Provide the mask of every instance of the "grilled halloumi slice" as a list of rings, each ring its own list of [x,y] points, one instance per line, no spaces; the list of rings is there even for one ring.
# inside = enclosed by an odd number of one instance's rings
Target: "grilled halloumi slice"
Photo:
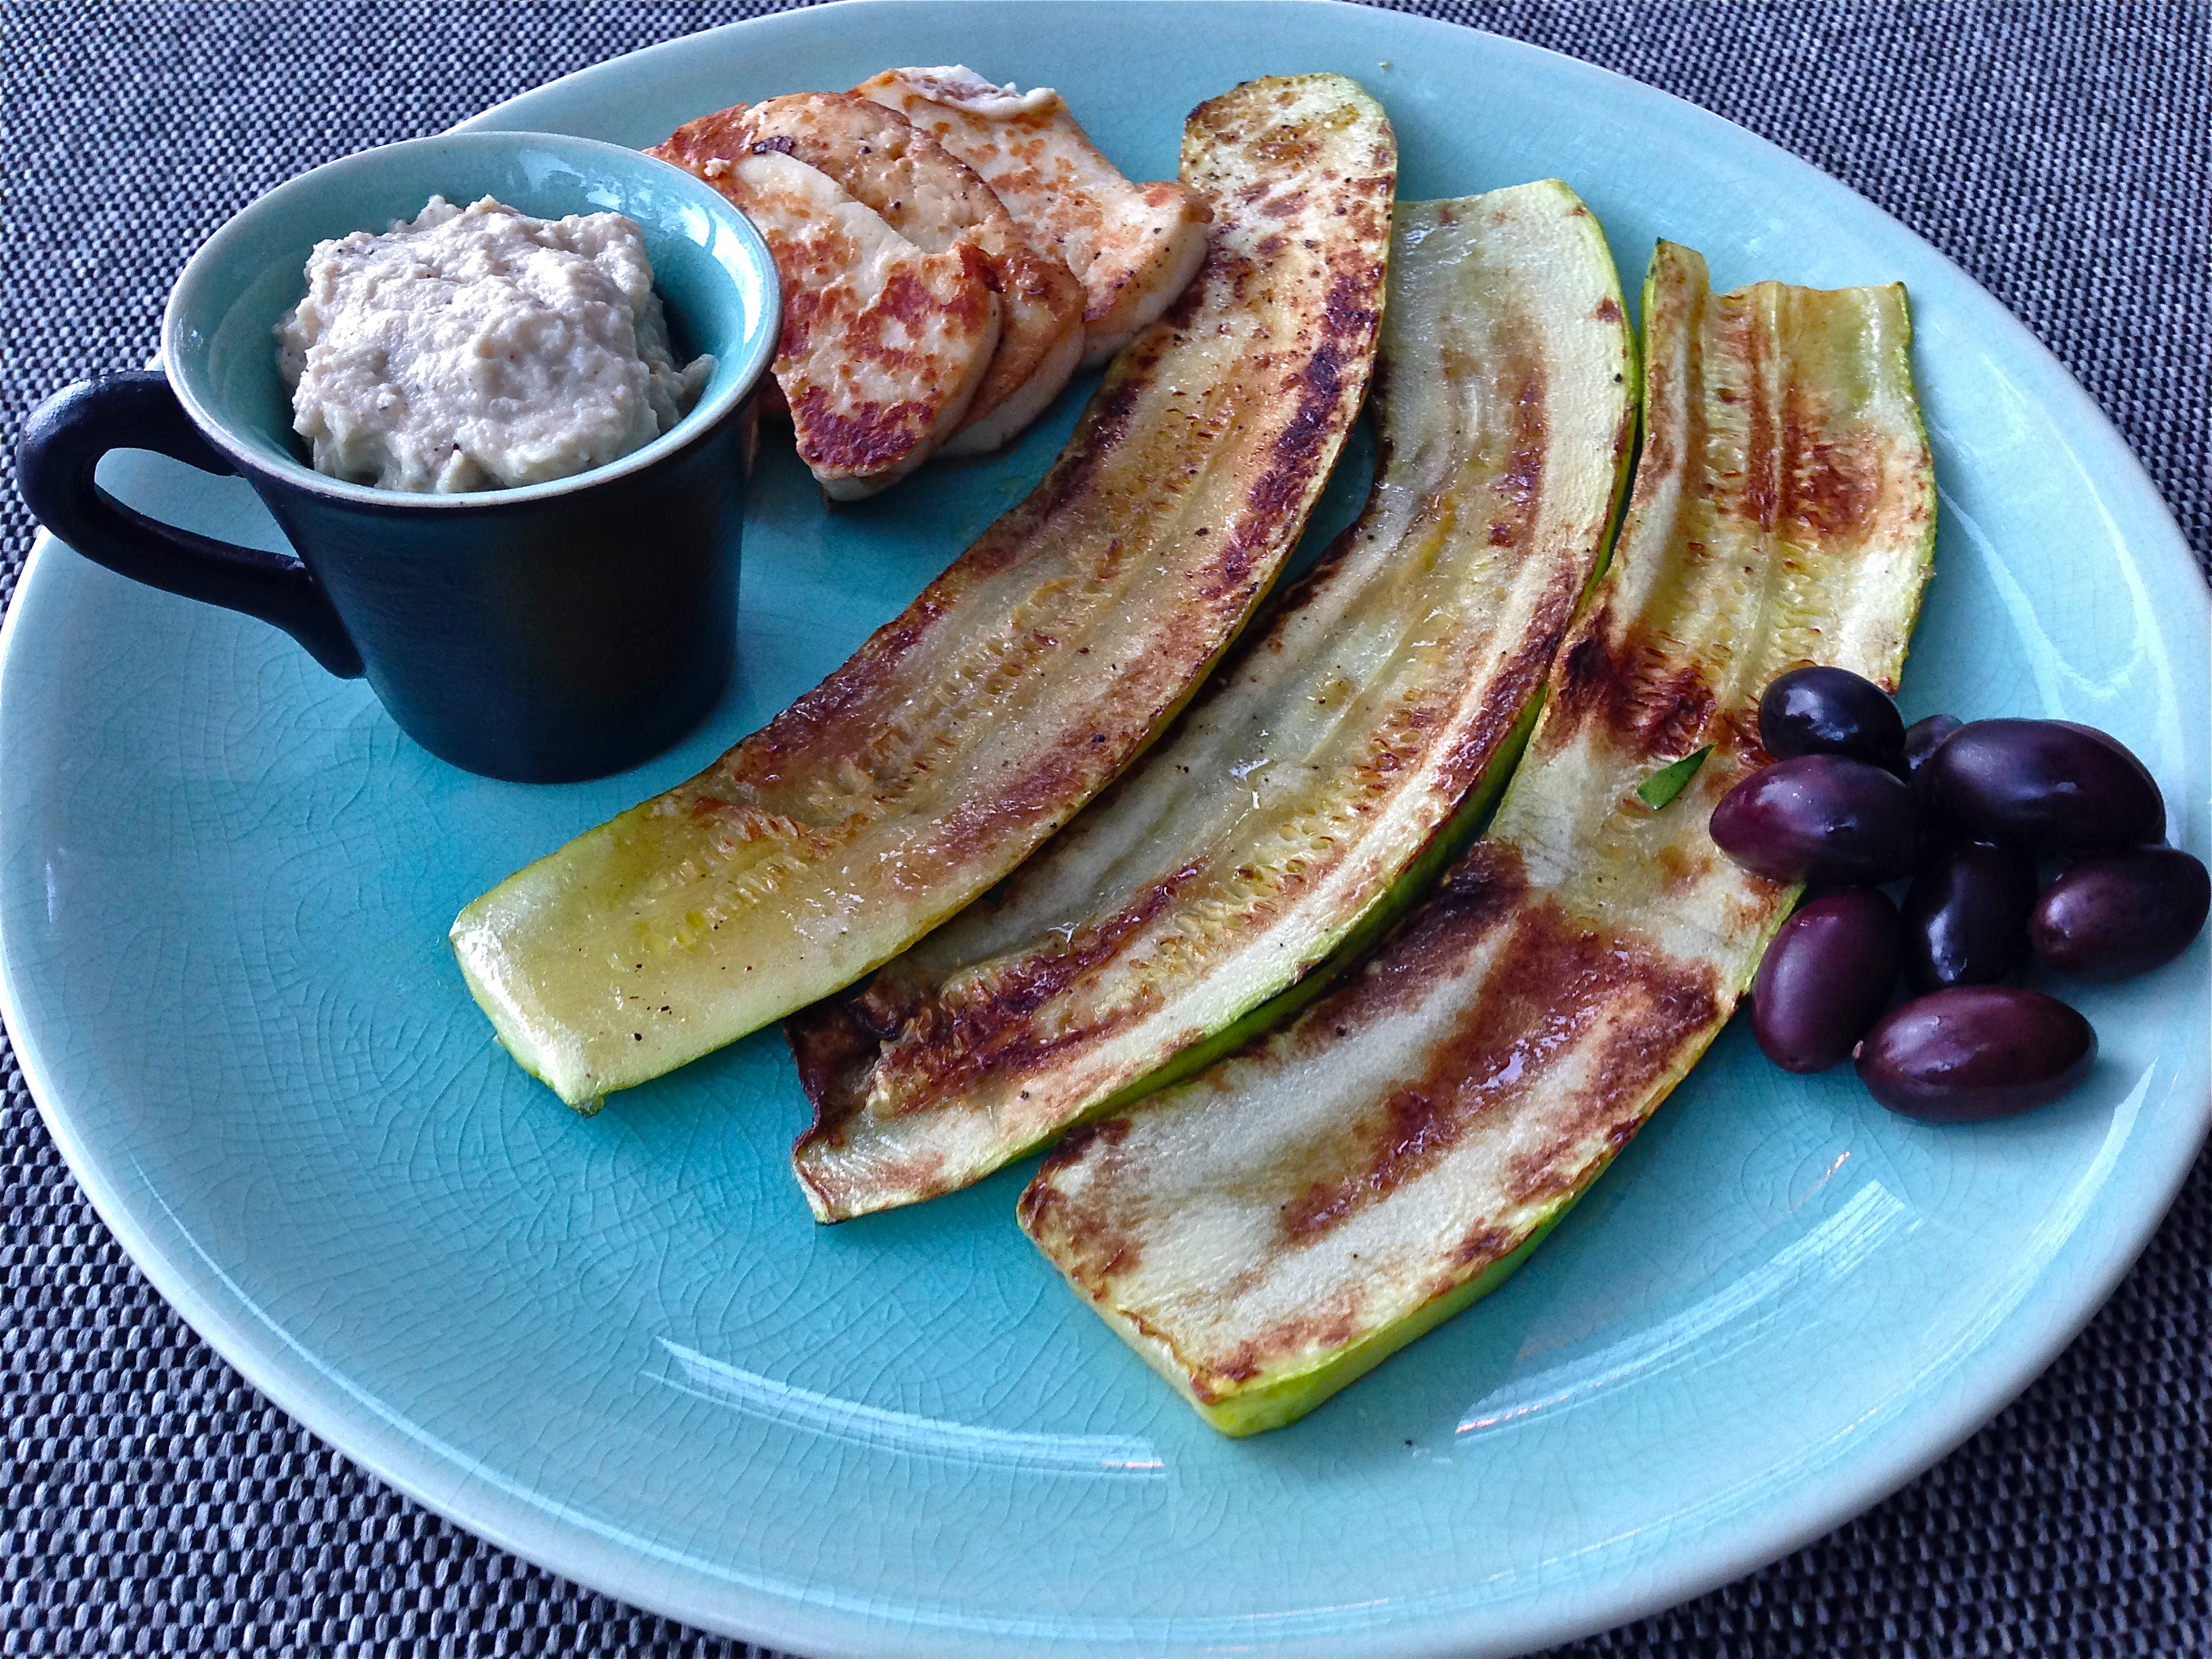
[[[1040,87],[1023,94],[993,84],[964,65],[885,70],[854,90],[901,113],[979,173],[1036,242],[1054,249],[1085,286],[1085,363],[1102,363],[1137,331],[1159,316],[1196,273],[1206,249],[1209,210],[1198,192],[1178,182],[1131,183],[1092,143],[1056,91]]]
[[[972,241],[990,260],[1003,312],[999,343],[959,430],[939,448],[946,455],[981,454],[1001,447],[1038,415],[1067,382],[1083,354],[1085,289],[1055,253],[1034,246],[981,178],[894,110],[851,94],[803,93],[734,106],[686,125],[678,136],[691,155],[738,160],[758,149],[779,150],[825,173],[927,252],[949,252],[958,241]]]
[[[930,253],[910,241],[825,173],[775,149],[732,157],[701,154],[681,131],[653,153],[697,173],[733,201],[758,228],[775,259],[783,289],[783,325],[773,371],[793,418],[799,455],[833,499],[855,499],[874,493],[912,471],[957,429],[984,378],[1000,334],[1000,309],[988,260],[971,242]]]

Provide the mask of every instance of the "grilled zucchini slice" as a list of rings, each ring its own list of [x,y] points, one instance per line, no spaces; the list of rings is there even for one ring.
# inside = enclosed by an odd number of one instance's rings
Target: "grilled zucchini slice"
[[[1254,81],[1197,107],[1185,128],[1182,171],[1215,215],[1207,261],[1181,301],[1116,357],[1063,454],[1039,486],[828,680],[696,777],[600,826],[512,877],[460,913],[451,938],[472,992],[516,1060],[578,1107],[658,1075],[819,999],[893,956],[1003,877],[1140,752],[1212,666],[1277,574],[1334,461],[1368,384],[1384,294],[1395,143],[1381,106],[1343,76],[1315,75]]]
[[[1905,295],[1895,286],[1823,293],[1767,283],[1714,298],[1697,254],[1662,243],[1645,290],[1647,436],[1629,511],[1610,568],[1552,669],[1546,710],[1487,835],[1367,963],[1267,1043],[1064,1141],[1021,1200],[1021,1224],[1079,1292],[1220,1431],[1243,1435],[1287,1423],[1502,1280],[1604,1168],[1694,1063],[1726,1019],[1795,894],[1722,858],[1706,831],[1712,805],[1765,757],[1757,738],[1756,701],[1776,672],[1805,660],[1839,664],[1893,688],[1933,549],[1934,477],[1911,385]],[[1712,752],[1676,797],[1655,811],[1635,791],[1655,770],[1709,744]]]
[[[1601,558],[1632,449],[1632,344],[1616,270],[1597,222],[1566,185],[1550,180],[1460,200],[1400,204],[1374,398],[1382,463],[1364,514],[1211,683],[1173,734],[994,894],[878,971],[862,992],[796,1014],[786,1026],[817,1119],[794,1152],[794,1169],[817,1218],[833,1220],[933,1196],[980,1178],[1079,1119],[1213,1057],[1224,1036],[1249,1037],[1244,1016],[1316,968],[1367,916],[1371,924],[1432,884],[1474,812],[1487,809],[1517,754],[1547,667]]]

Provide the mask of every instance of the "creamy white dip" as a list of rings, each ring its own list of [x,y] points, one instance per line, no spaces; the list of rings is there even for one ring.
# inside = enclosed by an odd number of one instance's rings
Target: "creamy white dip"
[[[619,459],[669,429],[695,402],[714,363],[704,355],[680,370],[673,362],[665,319],[638,226],[613,212],[539,221],[486,198],[464,209],[434,196],[416,222],[319,243],[306,267],[307,294],[276,325],[280,370],[292,393],[295,430],[311,443],[315,469],[331,476],[398,490],[447,493],[517,486],[568,477]]]

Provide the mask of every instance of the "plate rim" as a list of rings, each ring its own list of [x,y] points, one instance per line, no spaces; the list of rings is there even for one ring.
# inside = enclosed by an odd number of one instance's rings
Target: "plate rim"
[[[167,1248],[122,1180],[89,1152],[58,1108],[41,1036],[23,1022],[13,956],[0,938],[0,1013],[41,1119],[94,1210],[169,1305],[240,1375],[308,1429],[387,1484],[491,1543],[587,1587],[708,1629],[825,1659],[897,1650],[975,1652],[976,1621],[959,1617],[920,1624],[879,1610],[843,1609],[739,1585],[725,1570],[714,1575],[719,1607],[686,1592],[657,1555],[623,1561],[605,1529],[560,1514],[560,1506],[510,1492],[460,1452],[387,1420],[294,1346],[238,1292],[228,1304],[214,1289],[229,1283],[217,1263],[198,1257],[210,1279],[196,1276],[190,1255]],[[2090,1283],[2076,1279],[2057,1297],[2049,1269],[1978,1347],[1978,1370],[1954,1373],[1945,1400],[1919,1402],[1906,1416],[1922,1427],[1883,1456],[1879,1447],[1832,1474],[1819,1500],[1806,1493],[1721,1528],[1615,1582],[1612,1594],[1499,1631],[1470,1607],[1408,1626],[1296,1638],[1281,1650],[1388,1655],[1514,1652],[1610,1627],[1681,1601],[1781,1558],[1847,1522],[1948,1455],[2029,1385],[2097,1314],[2156,1233],[2212,1127],[2212,1098],[2176,1140],[2154,1202],[2136,1206]],[[1989,313],[2039,383],[2027,388],[2047,415],[2063,417],[2076,455],[2098,465],[2098,498],[2133,496],[2150,512],[2125,543],[2134,558],[2195,594],[2199,626],[2212,611],[2212,597],[2164,498],[2110,418],[2040,339],[1940,249],[1848,185],[1756,133],[1661,88],[1547,48],[1438,19],[1347,6],[1400,27],[1482,40],[1492,49],[1540,56],[1599,87],[1626,82],[1643,94],[1664,100],[1846,198],[1948,270],[1961,294]],[[600,60],[496,104],[449,131],[499,127],[503,113],[549,91],[656,54],[678,55],[705,40],[833,13],[909,11],[927,0],[837,0],[721,25]],[[20,652],[17,639],[53,578],[42,576],[57,538],[39,530],[0,630],[0,684]],[[1146,1644],[1059,1633],[1054,1644],[1063,1651],[1135,1651]],[[1273,0],[1305,12],[1339,8],[1346,0]],[[2034,1326],[1994,1364],[2000,1333]],[[997,1651],[1017,1652],[1004,1632],[987,1638]],[[318,1390],[308,1378],[319,1370],[332,1386]]]

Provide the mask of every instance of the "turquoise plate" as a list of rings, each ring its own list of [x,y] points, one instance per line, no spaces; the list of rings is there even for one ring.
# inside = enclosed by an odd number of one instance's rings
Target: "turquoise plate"
[[[812,1656],[1140,1654],[1245,1648],[1318,1656],[1515,1653],[1688,1596],[1828,1529],[1942,1455],[2026,1384],[2099,1305],[2165,1210],[2207,1127],[2208,951],[2080,1001],[2104,1040],[2093,1082],[2055,1109],[1973,1131],[1928,1129],[1882,1113],[1847,1076],[1788,1079],[1735,1028],[1548,1245],[1509,1286],[1293,1428],[1245,1443],[1218,1439],[1060,1285],[1011,1222],[1024,1169],[926,1207],[823,1231],[809,1223],[784,1161],[806,1114],[781,1039],[766,1033],[579,1119],[501,1057],[444,944],[453,912],[517,865],[702,764],[831,668],[1042,472],[1074,417],[1072,398],[1012,453],[830,512],[772,445],[748,542],[739,682],[682,750],[613,781],[538,789],[467,777],[410,746],[359,684],[331,681],[271,629],[125,582],[46,542],[22,580],[0,661],[0,921],[7,1023],[54,1134],[103,1215],[163,1294],[268,1395],[380,1475],[496,1542],[628,1601]],[[2160,501],[2108,423],[2023,328],[1932,250],[1837,184],[1720,119],[1608,73],[1500,40],[1393,15],[1322,6],[851,5],[752,21],[604,64],[502,106],[477,122],[648,143],[693,113],[785,89],[844,86],[886,64],[953,63],[1062,88],[1111,155],[1137,177],[1171,176],[1182,112],[1244,76],[1328,67],[1359,76],[1391,109],[1412,198],[1564,176],[1601,216],[1631,284],[1660,233],[1705,250],[1719,282],[1907,283],[1944,503],[1940,562],[1905,689],[1907,713],[2063,714],[2115,731],[2158,773],[2184,845],[2208,853],[2208,595]],[[242,489],[136,455],[110,465],[118,494],[219,536],[274,539]]]

